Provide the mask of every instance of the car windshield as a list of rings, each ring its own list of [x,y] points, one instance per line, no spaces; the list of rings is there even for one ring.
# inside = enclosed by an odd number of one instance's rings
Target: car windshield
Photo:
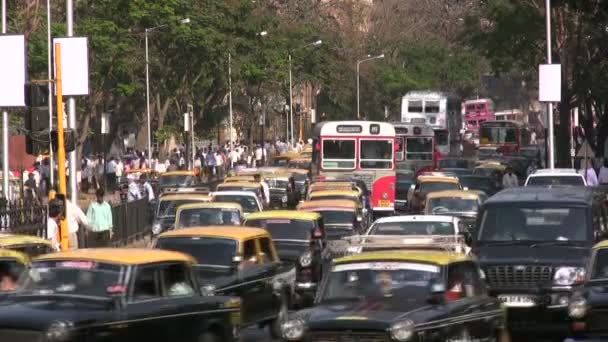
[[[189,175],[174,175],[170,176],[161,176],[159,180],[159,185],[162,186],[190,186],[195,184],[195,179],[193,176]]]
[[[270,188],[279,189],[286,189],[288,186],[289,182],[286,180],[274,179],[270,178],[265,180]]]
[[[352,225],[355,220],[355,212],[351,211],[339,210],[324,210],[322,211],[318,211],[321,215],[323,219],[323,223],[327,225],[338,224],[348,224]]]
[[[442,197],[438,198],[434,198],[429,200],[428,209],[434,214],[438,214],[452,212],[464,212],[477,211],[478,207],[478,201],[474,199],[467,199],[456,197]]]
[[[222,202],[235,203],[240,204],[244,211],[244,212],[249,213],[254,212],[258,212],[259,210],[258,204],[255,197],[251,196],[233,195],[215,195],[214,198],[214,202]]]
[[[416,222],[381,222],[373,224],[369,231],[369,235],[451,235],[455,234],[455,229],[453,223],[449,222],[426,222],[418,221]]]
[[[428,288],[430,281],[439,277],[440,270],[438,266],[428,264],[401,262],[389,262],[379,261],[377,262],[354,263],[334,266],[329,276],[327,283],[321,296],[322,301],[328,301],[355,298],[384,297],[411,297],[417,294],[428,295]]]
[[[591,279],[608,279],[608,248],[602,248],[597,250],[593,263],[593,267],[591,275]]]
[[[564,207],[518,206],[514,205],[508,206],[494,206],[487,207],[483,214],[478,234],[479,240],[488,242],[497,241],[576,241],[581,242],[591,240],[587,215],[587,209],[582,207]]]
[[[573,186],[585,186],[584,181],[582,177],[574,175],[572,176],[567,176],[534,176],[529,178],[527,185],[530,186],[550,186],[554,185]]]
[[[236,240],[221,238],[199,237],[170,237],[158,239],[155,248],[180,252],[190,255],[196,259],[198,264],[206,265],[231,266],[233,259],[237,252],[238,248]]]
[[[423,182],[420,187],[421,192],[426,194],[426,193],[442,191],[447,190],[458,190],[459,188],[459,184],[457,183],[445,182]]]
[[[262,228],[266,229],[271,235],[274,240],[310,240],[313,227],[313,222],[308,220],[282,219],[261,219],[259,220],[249,220],[246,222],[246,226]]]
[[[196,200],[160,200],[157,212],[157,217],[171,217],[176,215],[177,208],[182,205],[187,204],[196,203]]]
[[[238,209],[228,208],[197,208],[195,209],[188,209],[180,211],[178,224],[175,228],[181,228],[205,226],[220,225],[241,225],[240,212]]]
[[[111,287],[123,286],[122,281],[122,267],[117,265],[102,263],[91,261],[72,260],[70,261],[60,261],[38,262],[34,263],[29,271],[21,278],[19,287],[21,292],[45,295],[63,294],[99,297],[108,297]]]

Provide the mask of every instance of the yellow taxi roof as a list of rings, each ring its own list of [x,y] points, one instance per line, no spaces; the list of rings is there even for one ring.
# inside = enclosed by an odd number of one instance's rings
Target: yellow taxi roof
[[[471,192],[473,191],[457,190],[446,190],[448,191],[444,191],[432,192],[428,194],[427,195],[427,199],[441,198],[446,197],[453,197],[465,199],[478,199],[479,197],[479,193]]]
[[[231,182],[218,184],[216,188],[231,187],[235,187],[254,188],[260,188],[262,185],[260,183],[252,182],[245,182],[242,181],[238,182]]]
[[[307,174],[311,172],[307,169],[303,169],[295,168],[294,169],[290,169],[291,172],[301,174]]]
[[[604,240],[600,242],[593,246],[593,249],[597,249],[608,248],[608,240]]]
[[[48,240],[35,236],[26,235],[8,234],[0,234],[0,247],[8,248],[11,246],[29,244],[43,244],[48,246],[52,246],[52,243]]]
[[[25,254],[20,252],[7,249],[0,249],[0,259],[11,259],[16,260],[23,264],[29,264],[30,260],[28,256]]]
[[[232,176],[225,178],[224,183],[243,182],[243,181],[250,182],[255,182],[255,177],[251,175],[239,175],[235,176]]]
[[[174,194],[170,194],[162,195],[159,199],[159,201],[164,201],[185,200],[195,200],[203,202],[206,201],[211,201],[211,196],[207,195],[192,193],[178,193]]]
[[[508,166],[497,162],[486,162],[488,163],[483,163],[476,166],[475,168],[478,169],[488,169],[505,170],[507,167]]]
[[[241,205],[237,203],[231,202],[205,202],[203,203],[194,203],[182,205],[178,207],[177,211],[180,212],[184,210],[195,209],[217,208],[220,209],[237,209],[243,211]]]
[[[207,226],[203,227],[195,227],[173,230],[160,234],[158,238],[179,237],[212,237],[233,239],[241,241],[260,236],[269,236],[269,233],[264,229],[239,226]]]
[[[95,261],[114,264],[130,265],[145,264],[174,261],[194,264],[195,260],[191,256],[181,253],[156,249],[124,248],[95,248],[91,249],[81,249],[48,254],[37,257],[34,261],[71,260],[80,260]]]
[[[353,209],[357,209],[358,207],[357,203],[352,200],[313,200],[311,201],[307,201],[298,205],[297,209],[300,210],[320,209],[327,208],[336,208]]]
[[[418,181],[422,183],[427,182],[434,182],[453,183],[459,183],[459,182],[458,178],[449,176],[418,176]]]
[[[385,260],[413,261],[418,262],[431,263],[443,266],[462,261],[472,260],[472,257],[463,254],[446,251],[414,250],[393,250],[389,251],[366,252],[336,259],[334,263],[339,264],[357,262],[361,262]]]
[[[318,220],[321,216],[320,214],[313,212],[302,212],[294,210],[276,210],[272,211],[266,211],[253,213],[246,217],[247,221],[259,219],[283,219],[306,220]]]
[[[195,175],[194,171],[184,170],[180,170],[182,171],[171,171],[165,172],[160,175],[161,177],[166,176],[178,176],[189,175],[193,176]]]
[[[311,193],[310,196],[312,198],[316,197],[335,196],[359,197],[360,195],[361,194],[357,191],[353,190],[326,190],[322,191],[316,191]]]

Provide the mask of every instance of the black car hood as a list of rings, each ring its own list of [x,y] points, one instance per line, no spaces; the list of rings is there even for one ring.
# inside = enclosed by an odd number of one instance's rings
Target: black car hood
[[[477,246],[473,248],[473,253],[478,256],[478,259],[481,264],[554,264],[555,266],[568,265],[584,266],[586,264],[590,254],[591,248],[584,248],[579,245],[567,246],[553,246],[543,245],[532,247],[528,244],[523,245],[501,245]]]
[[[89,325],[109,318],[108,310],[112,304],[111,300],[106,301],[97,301],[77,299],[70,297],[40,296],[22,296],[16,295],[0,305],[0,325],[4,328],[12,328],[16,330],[46,330],[53,322],[60,321],[72,322],[76,327],[85,325]]]
[[[234,283],[237,278],[235,274],[236,270],[231,268],[223,268],[210,266],[200,265],[195,266],[195,272],[197,276],[199,284],[204,285],[214,285],[217,289],[228,286]]]
[[[302,255],[309,250],[309,244],[306,242],[291,242],[278,240],[274,240],[276,249],[279,257],[282,261],[291,262],[297,262]]]
[[[370,330],[385,329],[389,327],[391,323],[403,318],[407,313],[427,306],[426,301],[420,296],[415,295],[405,298],[402,297],[398,298],[389,297],[383,298],[369,298],[359,301],[345,301],[337,303],[325,304],[322,303],[307,311],[305,315],[309,330],[325,331],[340,330],[344,329],[351,330],[355,328],[358,330]]]
[[[327,240],[340,240],[344,237],[348,236],[353,235],[353,226],[345,224],[325,224],[325,229]]]

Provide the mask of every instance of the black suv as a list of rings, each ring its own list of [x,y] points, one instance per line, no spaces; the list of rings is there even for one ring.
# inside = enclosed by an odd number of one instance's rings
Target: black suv
[[[473,251],[478,257],[492,295],[498,297],[509,310],[510,326],[516,330],[530,328],[538,330],[560,332],[567,329],[567,310],[573,287],[582,283],[585,277],[585,267],[594,243],[605,238],[608,230],[608,222],[604,221],[606,210],[606,195],[585,187],[551,188],[519,187],[505,190],[490,198],[480,209],[472,243]]]

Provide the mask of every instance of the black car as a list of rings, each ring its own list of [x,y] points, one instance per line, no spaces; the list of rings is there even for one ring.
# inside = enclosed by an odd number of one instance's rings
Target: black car
[[[474,190],[483,191],[489,198],[501,190],[501,186],[494,177],[483,176],[479,175],[463,175],[458,177],[463,188],[467,188],[470,190]]]
[[[478,257],[490,287],[490,294],[499,298],[508,309],[511,326],[516,329],[532,328],[537,331],[563,332],[566,328],[567,308],[574,287],[580,284],[594,243],[606,237],[603,213],[606,213],[605,195],[585,187],[549,188],[522,187],[504,190],[486,201],[479,212],[472,248]]]
[[[236,341],[239,337],[241,310],[239,297],[205,296],[200,292],[197,281],[192,275],[193,259],[186,254],[148,249],[82,249],[45,255],[35,259],[29,271],[22,278],[17,293],[4,299],[0,309],[0,341],[39,342],[106,341],[110,342],[155,341]]]
[[[395,209],[396,211],[405,212],[408,210],[408,194],[411,188],[412,184],[414,184],[415,180],[413,176],[406,176],[398,175],[397,178],[396,190]]]
[[[338,259],[333,262],[331,270],[324,277],[313,307],[292,313],[282,329],[283,339],[289,341],[463,341],[496,341],[501,337],[505,322],[504,311],[497,300],[487,295],[485,284],[475,260],[467,256],[447,251],[401,250],[395,251],[366,252]]]

